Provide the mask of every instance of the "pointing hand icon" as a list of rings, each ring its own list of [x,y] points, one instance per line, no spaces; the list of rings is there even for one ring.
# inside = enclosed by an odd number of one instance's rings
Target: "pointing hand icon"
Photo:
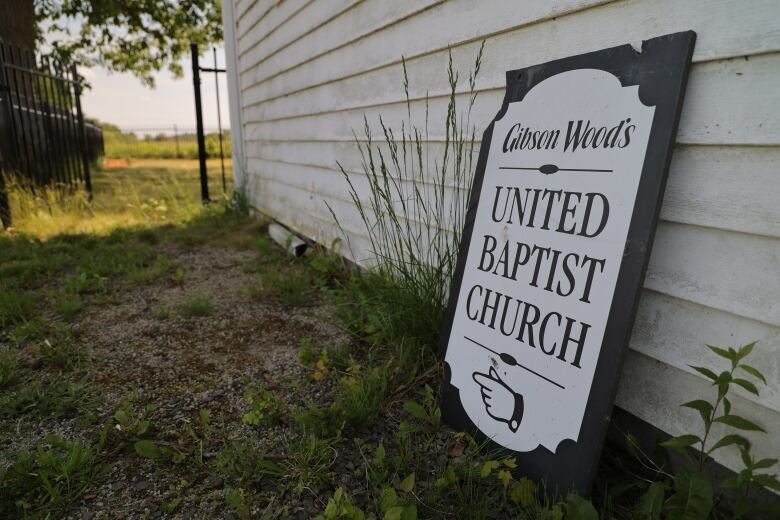
[[[495,368],[491,367],[487,374],[477,372],[473,373],[473,379],[480,387],[483,402],[486,408],[487,414],[495,420],[507,423],[512,433],[517,431],[523,416],[524,404],[523,396],[516,393],[502,381]]]

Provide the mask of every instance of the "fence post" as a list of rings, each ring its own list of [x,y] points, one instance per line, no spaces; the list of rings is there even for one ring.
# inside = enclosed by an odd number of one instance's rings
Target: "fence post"
[[[174,132],[174,136],[176,151],[176,158],[181,158],[180,148],[178,136],[178,129],[176,124],[174,124],[173,127]]]
[[[74,85],[75,100],[77,113],[77,120],[80,145],[80,154],[84,171],[85,186],[88,193],[89,200],[92,200],[93,193],[91,180],[89,159],[87,147],[87,138],[80,98],[81,94],[81,86],[77,70],[76,63],[71,66],[71,72]]]
[[[12,225],[10,205],[5,180],[6,171],[11,163],[10,155],[14,146],[6,141],[12,137],[12,132],[9,132],[8,126],[12,130],[15,138],[15,130],[12,119],[13,115],[10,98],[11,94],[10,86],[7,81],[6,74],[4,56],[4,43],[0,39],[0,98],[2,98],[2,103],[0,103],[0,139],[2,139],[2,143],[0,143],[0,229],[7,228]]]
[[[209,203],[209,197],[208,182],[206,161],[205,138],[203,124],[201,100],[201,86],[198,47],[194,42],[191,46],[192,66],[195,104],[199,163],[200,171],[201,193],[203,203]]]

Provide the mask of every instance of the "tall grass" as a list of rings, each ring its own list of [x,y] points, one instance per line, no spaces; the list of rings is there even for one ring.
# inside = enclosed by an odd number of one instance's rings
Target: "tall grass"
[[[13,219],[13,232],[45,239],[61,234],[90,233],[105,235],[120,227],[144,226],[183,222],[200,214],[203,210],[200,194],[196,163],[188,160],[185,168],[177,164],[186,161],[140,161],[138,165],[114,170],[98,170],[93,172],[94,199],[90,201],[84,190],[65,187],[35,187],[23,183],[13,177],[7,177],[8,193]],[[216,195],[219,184],[218,172],[212,166],[210,180]]]
[[[363,223],[376,264],[372,274],[357,283],[364,284],[361,291],[377,312],[367,318],[388,336],[415,340],[434,347],[440,331],[450,284],[455,267],[467,208],[467,198],[473,177],[475,133],[470,117],[476,98],[476,80],[481,66],[483,42],[468,78],[468,106],[460,113],[456,104],[459,76],[449,55],[448,70],[449,99],[444,125],[444,150],[440,157],[431,158],[428,147],[430,141],[428,99],[425,99],[425,118],[422,126],[415,125],[412,116],[412,101],[409,94],[409,81],[405,59],[403,63],[403,77],[407,114],[398,133],[379,118],[384,140],[375,145],[368,119],[364,117],[363,141],[353,131],[362,159],[362,174],[368,181],[368,193],[358,191],[356,174],[348,172],[339,162],[340,169],[348,184],[351,199]],[[333,210],[328,207],[343,233],[344,229]]]

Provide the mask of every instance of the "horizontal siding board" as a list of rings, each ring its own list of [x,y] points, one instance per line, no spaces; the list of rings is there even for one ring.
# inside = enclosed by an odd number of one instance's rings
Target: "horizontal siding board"
[[[712,144],[780,145],[780,119],[770,107],[780,106],[780,92],[776,78],[780,76],[780,53],[752,58],[747,61],[739,59],[708,63],[693,67],[677,138],[679,144]],[[326,112],[313,115],[277,120],[266,120],[259,117],[254,106],[245,108],[248,140],[291,140],[354,140],[353,131],[361,132],[366,116],[375,136],[382,136],[377,116],[381,115],[386,125],[399,130],[402,122],[407,119],[407,105],[403,100],[395,103],[375,107]],[[426,106],[429,114],[430,140],[443,140],[448,97],[440,97],[411,102],[412,120],[418,127],[425,127]],[[504,88],[483,91],[478,95],[470,120],[481,131],[500,109],[504,95]],[[457,95],[457,104],[463,112],[468,103],[468,94]]]
[[[780,240],[758,236],[661,221],[658,228],[645,282],[645,286],[653,290],[771,325],[780,326],[780,302],[776,297],[780,292]],[[336,202],[346,210],[337,214],[347,230],[359,233],[363,226],[347,192],[346,184],[334,170],[254,160],[249,165],[265,173],[264,180],[283,184],[286,191],[299,192],[299,197],[308,199],[309,212],[325,219],[330,214],[323,201],[327,200],[335,209]],[[359,182],[356,186],[368,200],[367,183]]]
[[[245,71],[267,61],[269,57],[292,45],[301,39],[310,35],[312,31],[317,30],[339,16],[342,16],[345,11],[359,4],[365,0],[315,0],[307,6],[302,16],[295,16],[288,21],[283,30],[278,30],[267,36],[258,47],[259,41],[248,43],[241,54],[245,56],[251,52],[251,57],[247,56],[247,61],[253,60],[245,65]]]
[[[624,365],[615,404],[672,435],[691,433],[703,434],[700,418],[697,411],[679,406],[683,402],[697,399],[712,400],[716,397],[711,384],[675,367],[634,351],[628,351]],[[735,395],[732,400],[733,413],[749,418],[765,428],[769,433],[739,431],[752,442],[756,456],[776,458],[780,450],[780,435],[775,435],[780,429],[780,414],[770,412],[762,406]],[[734,470],[741,470],[743,466],[737,450],[733,446],[714,452],[715,459]],[[717,425],[711,430],[711,438],[718,439],[733,431]]]
[[[780,329],[769,325],[651,290],[645,289],[642,293],[630,343],[631,349],[675,367],[708,384],[709,380],[692,369],[690,365],[712,367],[717,373],[728,368],[728,362],[712,353],[705,344],[727,347],[738,347],[754,341],[758,342],[748,362],[761,369],[769,382],[780,381]],[[746,400],[754,402],[780,413],[780,385],[771,384],[767,386],[760,385],[760,396],[755,396],[736,386],[731,390]]]
[[[638,49],[642,40],[663,34],[692,29],[700,34],[694,52],[694,61],[707,61],[746,55],[761,54],[780,50],[780,31],[776,22],[780,5],[772,0],[753,1],[749,6],[723,0],[684,3],[671,0],[614,2],[603,5],[599,2],[572,1],[560,4],[540,0],[524,4],[521,10],[513,0],[495,1],[496,9],[487,8],[483,3],[453,1],[439,5],[371,37],[333,51],[261,83],[246,82],[245,104],[267,100],[399,63],[402,55],[409,59],[439,51],[503,31],[487,40],[485,62],[485,78],[493,87],[503,83],[503,71],[531,65],[574,54],[632,42]],[[446,32],[433,30],[444,19],[448,20]]]
[[[286,23],[293,19],[296,15],[302,12],[313,0],[286,0],[271,7],[266,13],[244,26],[239,23],[237,42],[237,50],[239,58],[239,71],[243,70],[242,60],[244,51],[247,48],[255,46],[275,32],[283,30]]]
[[[676,146],[672,162],[661,214],[663,220],[780,238],[780,206],[777,202],[777,195],[780,191],[780,147],[708,146]],[[247,157],[335,170],[338,162],[350,173],[362,175],[362,159],[355,142],[272,142],[252,141],[247,144]],[[432,158],[442,157],[444,145],[432,142],[425,148]],[[478,152],[478,145],[474,151],[475,157]],[[750,168],[744,167],[749,162]]]
[[[752,235],[677,224],[660,225],[656,235],[645,285],[654,290],[780,327],[780,240]]]
[[[304,38],[299,39],[279,53],[265,59],[261,48],[247,47],[242,71],[252,79],[253,85],[259,85],[268,79],[293,68],[300,68],[310,61],[341,48],[345,48],[357,41],[370,36],[375,37],[385,28],[441,2],[443,0],[397,0],[390,2],[379,0],[366,0],[328,23],[307,34]]]
[[[288,63],[288,70],[270,77],[261,71],[250,72],[256,80],[254,85],[243,93],[248,104],[290,93],[289,85],[295,85],[295,90],[307,89],[315,85],[362,73],[372,69],[400,63],[401,56],[413,57],[445,49],[478,38],[482,35],[515,27],[520,27],[603,3],[606,0],[568,0],[554,5],[546,0],[533,0],[525,2],[522,9],[517,9],[517,4],[512,0],[494,0],[491,6],[460,0],[447,2],[441,2],[411,18],[399,17],[403,22],[388,26],[382,32],[376,32],[357,15],[350,13],[353,17],[342,21],[353,27],[360,27],[359,33],[366,36],[352,41],[349,46],[343,44],[350,40],[333,40],[330,45],[320,46],[311,45],[320,52],[303,62],[291,59]],[[447,31],[431,31],[444,19],[448,20]],[[425,5],[434,5],[428,0]]]
[[[255,28],[258,23],[274,9],[286,0],[255,0],[253,1],[246,1],[237,6],[236,33],[237,38],[243,34],[247,34]]]

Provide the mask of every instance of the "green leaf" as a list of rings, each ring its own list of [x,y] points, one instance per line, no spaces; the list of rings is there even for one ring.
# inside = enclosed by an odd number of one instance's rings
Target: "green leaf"
[[[718,422],[736,428],[749,431],[759,431],[766,432],[763,428],[749,420],[736,415],[726,415],[714,419],[714,422]]]
[[[728,371],[722,371],[717,377],[715,381],[715,383],[719,385],[728,384],[732,382],[732,376],[730,372]]]
[[[759,392],[755,385],[749,381],[741,378],[733,378],[733,383],[738,385],[757,396],[759,395]]]
[[[372,459],[372,465],[377,468],[381,468],[384,466],[385,456],[385,449],[382,441],[378,445],[376,450]]]
[[[750,454],[750,450],[740,445],[739,449],[741,458],[744,465],[747,470],[749,470],[753,463],[753,460]]]
[[[500,464],[498,460],[487,460],[483,465],[481,469],[480,474],[482,478],[488,477],[492,471],[498,468]]]
[[[710,345],[706,345],[710,350],[719,356],[729,360],[735,363],[737,356],[737,352],[732,349],[728,350]]]
[[[741,364],[737,367],[747,372],[753,376],[760,380],[761,380],[766,386],[767,382],[764,376],[760,371],[753,367],[745,364]]]
[[[128,413],[125,410],[121,409],[115,412],[114,417],[117,423],[123,426],[127,425],[130,420]]]
[[[383,520],[401,520],[404,508],[401,506],[394,506],[386,511],[383,517]]]
[[[148,430],[150,426],[150,421],[146,420],[143,420],[138,423],[138,425],[136,429],[136,434],[139,436],[143,436]]]
[[[402,515],[400,520],[417,520],[418,516],[416,504],[409,504],[404,506]]]
[[[723,401],[724,403],[724,413],[725,415],[729,415],[731,410],[731,403],[729,399],[724,397]]]
[[[414,487],[415,483],[415,473],[411,473],[400,483],[399,488],[402,491],[407,493],[411,491]]]
[[[731,445],[739,445],[745,447],[749,447],[750,445],[749,441],[743,437],[737,434],[731,434],[723,437],[710,448],[707,453],[708,454],[720,448]]]
[[[674,493],[669,499],[666,504],[668,520],[704,520],[708,517],[713,505],[713,492],[711,484],[703,474],[682,471],[676,475],[674,481]]]
[[[760,474],[754,476],[754,481],[760,485],[766,487],[775,491],[780,492],[780,481],[774,475]]]
[[[501,481],[504,488],[505,490],[509,484],[512,480],[513,478],[511,472],[507,470],[502,470],[500,471],[499,471],[497,476],[500,481]]]
[[[145,458],[154,460],[158,460],[162,458],[163,452],[156,444],[151,441],[147,440],[138,440],[134,445],[135,451],[140,455]]]
[[[661,516],[665,491],[663,483],[659,482],[652,482],[645,493],[638,502],[634,510],[635,517],[642,520],[659,520]]]
[[[688,434],[672,438],[660,444],[668,448],[677,449],[681,449],[690,446],[695,443],[701,443],[702,441],[697,435]]]
[[[386,512],[393,507],[397,506],[399,502],[398,496],[394,489],[390,487],[386,487],[383,491],[380,497],[379,504],[380,512]]]
[[[767,459],[762,459],[756,462],[752,466],[752,470],[760,469],[764,469],[769,468],[775,465],[778,461],[777,459],[765,458]]]
[[[536,484],[531,480],[523,477],[512,483],[510,491],[510,499],[514,502],[521,505],[522,507],[527,508],[535,504],[537,499],[537,491]]]
[[[756,341],[750,343],[745,345],[739,349],[738,356],[738,360],[744,358],[750,354],[757,343]]]
[[[709,369],[705,367],[702,367],[690,365],[688,366],[706,377],[714,382],[717,381],[718,377],[714,372]]]
[[[404,410],[415,418],[423,420],[427,420],[427,415],[423,408],[415,401],[406,401],[403,406]]]
[[[698,411],[706,426],[709,422],[712,414],[713,406],[709,402],[702,400],[695,400],[682,404],[681,406],[690,408],[694,409]]]
[[[566,520],[598,520],[598,514],[591,502],[573,493],[569,493],[567,497],[565,505],[566,509]]]

